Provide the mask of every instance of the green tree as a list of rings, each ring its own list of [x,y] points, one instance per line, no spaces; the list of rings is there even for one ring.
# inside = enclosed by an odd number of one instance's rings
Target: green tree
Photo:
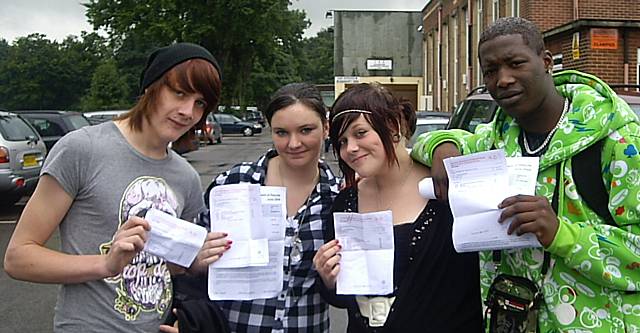
[[[10,47],[8,43],[5,39],[0,38],[0,63],[1,63],[7,58],[9,51]]]
[[[304,81],[312,83],[325,84],[334,82],[333,32],[333,29],[323,29],[316,36],[304,40],[303,49],[305,54],[301,57],[300,68],[300,75]]]
[[[67,108],[76,109],[80,107],[81,99],[87,92],[87,88],[91,85],[93,73],[105,60],[112,57],[110,49],[106,46],[106,40],[95,33],[90,33],[82,32],[81,37],[71,36],[67,37],[59,46],[61,61],[60,65],[70,68],[64,72],[64,77],[59,78],[60,82],[57,93],[60,101],[56,104]],[[121,95],[114,98],[122,98],[127,95]]]
[[[258,61],[264,65],[269,59],[275,59],[282,50],[286,52],[302,41],[302,32],[309,24],[303,12],[289,9],[289,0],[211,0],[189,1],[167,0],[143,0],[122,2],[118,0],[91,0],[86,4],[88,17],[95,29],[105,29],[109,35],[112,45],[117,53],[127,52],[125,46],[132,46],[131,41],[146,41],[146,45],[160,46],[173,42],[186,41],[198,43],[209,49],[220,62],[223,68],[223,104],[246,105],[248,97],[252,95],[252,75]],[[293,62],[292,67],[297,68],[297,63]]]
[[[56,44],[48,40],[41,34],[32,34],[26,37],[18,38],[11,47],[0,68],[0,100],[5,101],[5,107],[10,109],[51,108],[56,106],[56,87],[58,83],[57,77],[64,76],[66,68],[59,66],[61,62],[60,55]]]
[[[49,40],[43,34],[33,34],[19,38],[10,46],[0,44],[0,100],[4,106],[10,109],[71,109],[79,107],[80,100],[89,86],[93,72],[108,52],[104,45],[104,41],[96,34],[84,34],[82,40],[76,37],[70,36],[60,44]]]
[[[125,78],[121,76],[118,70],[117,64],[114,59],[109,59],[98,66],[95,70],[91,79],[91,84],[87,94],[82,98],[81,107],[82,111],[117,109],[129,109],[133,104],[127,99],[128,89]]]

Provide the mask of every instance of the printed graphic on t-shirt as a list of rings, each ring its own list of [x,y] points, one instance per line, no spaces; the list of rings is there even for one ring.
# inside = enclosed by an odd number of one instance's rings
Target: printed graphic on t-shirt
[[[106,279],[107,283],[115,284],[116,296],[114,303],[114,309],[128,321],[133,321],[138,319],[142,313],[156,314],[161,318],[170,306],[172,291],[171,278],[166,264],[163,259],[143,251],[137,254],[130,264],[125,267],[122,274]],[[152,177],[138,177],[125,190],[120,204],[119,219],[119,226],[126,222],[130,216],[143,215],[148,209],[153,208],[160,210],[173,216],[177,216],[178,202],[174,192],[163,179]],[[107,253],[111,246],[112,241],[101,245],[101,253]]]

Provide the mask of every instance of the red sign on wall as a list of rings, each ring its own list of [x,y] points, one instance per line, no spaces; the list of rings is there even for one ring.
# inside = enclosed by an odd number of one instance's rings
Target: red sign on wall
[[[591,45],[591,49],[614,50],[618,49],[618,29],[613,29],[593,28],[590,29]]]

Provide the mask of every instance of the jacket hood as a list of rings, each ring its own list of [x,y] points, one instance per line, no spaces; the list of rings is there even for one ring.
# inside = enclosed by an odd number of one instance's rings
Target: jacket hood
[[[561,95],[569,99],[570,109],[551,139],[546,153],[541,156],[540,163],[541,169],[569,158],[592,144],[613,133],[618,129],[637,119],[630,107],[603,81],[592,75],[572,70],[556,73],[553,78],[556,88]],[[505,149],[507,156],[521,156],[522,152],[518,140],[520,133],[520,128],[513,118],[508,115],[499,107],[492,127],[496,147]]]

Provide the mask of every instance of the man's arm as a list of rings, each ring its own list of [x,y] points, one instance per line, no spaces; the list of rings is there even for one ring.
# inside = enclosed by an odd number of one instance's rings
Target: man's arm
[[[5,271],[12,277],[16,279],[42,283],[80,283],[118,275],[122,270],[144,246],[149,228],[149,224],[140,217],[132,217],[120,228],[114,237],[113,245],[107,255],[72,255],[49,249],[44,245],[61,222],[72,203],[73,199],[52,176],[45,174],[40,179],[34,193],[26,206],[9,243],[4,260]]]
[[[470,153],[481,150],[472,149],[471,147],[477,147],[477,144],[469,145],[468,142],[483,142],[476,139],[482,135],[474,135],[466,131],[455,129],[450,130],[445,130],[429,132],[419,136],[411,152],[412,159],[430,167],[431,177],[433,180],[435,193],[438,200],[448,201],[448,178],[443,161],[447,158],[461,155],[465,153]]]
[[[558,229],[554,239],[547,250],[563,260],[567,265],[597,284],[620,290],[630,290],[640,278],[640,213],[639,203],[640,189],[633,175],[640,167],[640,154],[629,155],[629,146],[640,147],[640,138],[632,135],[623,135],[624,140],[606,139],[603,160],[610,165],[611,169],[607,168],[604,175],[609,193],[609,208],[616,225],[608,225],[594,213],[588,215],[591,220],[573,223],[560,219]],[[638,124],[632,124],[633,130],[626,133],[638,133]]]

